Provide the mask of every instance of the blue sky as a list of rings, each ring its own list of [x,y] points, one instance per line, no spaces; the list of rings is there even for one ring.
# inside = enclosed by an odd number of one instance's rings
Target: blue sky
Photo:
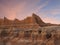
[[[4,16],[8,18],[8,19],[12,19],[16,18],[21,20],[27,17],[27,16],[31,16],[32,14],[33,13],[34,13],[41,17],[43,21],[49,23],[53,23],[60,24],[60,0],[0,0],[0,18],[3,18]]]

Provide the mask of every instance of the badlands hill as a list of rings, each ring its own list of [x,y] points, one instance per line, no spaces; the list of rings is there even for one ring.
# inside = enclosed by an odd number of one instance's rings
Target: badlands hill
[[[0,45],[60,45],[60,26],[56,24],[44,23],[46,22],[42,21],[42,19],[40,17],[33,13],[31,17],[27,17],[26,19],[22,20],[14,19],[16,20],[10,20],[5,17],[3,18],[5,19],[0,19]]]
[[[23,28],[25,27],[25,28],[32,28],[32,25],[33,27],[38,28],[38,27],[45,27],[45,26],[58,26],[57,24],[50,24],[50,23],[46,23],[40,17],[33,13],[31,17],[28,17],[23,20],[18,20],[18,19],[10,20],[5,17],[4,17],[4,19],[0,19],[0,24],[1,26],[3,25],[8,27],[8,26],[16,26],[20,28],[24,27]],[[36,26],[36,27],[35,26]]]

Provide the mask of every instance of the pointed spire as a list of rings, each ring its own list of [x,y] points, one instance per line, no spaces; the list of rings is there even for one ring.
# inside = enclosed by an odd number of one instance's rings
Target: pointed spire
[[[13,20],[19,22],[21,20],[19,20],[16,18]]]
[[[4,19],[8,19],[5,17],[4,15]]]
[[[4,15],[4,23],[7,19],[8,20]]]
[[[35,16],[37,14],[33,13],[32,12],[32,16]]]
[[[32,16],[35,22],[41,26],[45,24],[43,21],[39,16],[34,13],[33,12]]]
[[[4,22],[3,22],[5,25],[10,23],[10,20],[6,17],[4,15]]]

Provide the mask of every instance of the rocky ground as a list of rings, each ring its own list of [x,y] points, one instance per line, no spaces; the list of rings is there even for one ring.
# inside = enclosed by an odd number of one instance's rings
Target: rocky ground
[[[15,31],[8,31],[8,32],[0,31],[0,45],[60,45],[60,26],[48,26],[48,27],[40,27],[39,29],[33,31],[33,29],[32,30],[28,30],[28,29],[26,30],[25,31],[24,30],[19,32],[18,30],[16,33]],[[2,32],[2,33],[1,33]],[[18,33],[17,32],[18,32]],[[25,32],[26,32],[26,33]]]

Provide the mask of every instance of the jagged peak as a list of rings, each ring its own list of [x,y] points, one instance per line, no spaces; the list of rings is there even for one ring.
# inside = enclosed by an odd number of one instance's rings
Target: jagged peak
[[[8,19],[8,18],[4,16],[4,20],[7,19]]]
[[[45,23],[43,21],[39,16],[34,13],[33,12],[32,17],[36,19],[34,20],[38,20],[43,23]]]
[[[7,21],[11,21],[6,17],[4,15],[4,19],[5,23]]]
[[[32,13],[32,16],[37,15],[34,13]]]
[[[43,26],[48,26],[53,24],[48,24],[43,21],[39,16],[34,13],[31,14],[33,15],[26,18],[23,20],[19,20],[16,18],[13,20],[11,20],[6,17],[4,17],[3,21],[6,21],[3,23],[7,22],[12,23],[12,22],[18,24],[18,23],[21,24],[19,23],[24,24],[37,24],[42,27]],[[1,20],[0,19],[0,21],[1,21]]]
[[[16,22],[20,22],[21,21],[16,18],[12,21]]]
[[[16,17],[14,20],[15,21],[19,21]]]
[[[32,17],[37,16],[39,16],[37,14],[33,13],[32,12]]]

